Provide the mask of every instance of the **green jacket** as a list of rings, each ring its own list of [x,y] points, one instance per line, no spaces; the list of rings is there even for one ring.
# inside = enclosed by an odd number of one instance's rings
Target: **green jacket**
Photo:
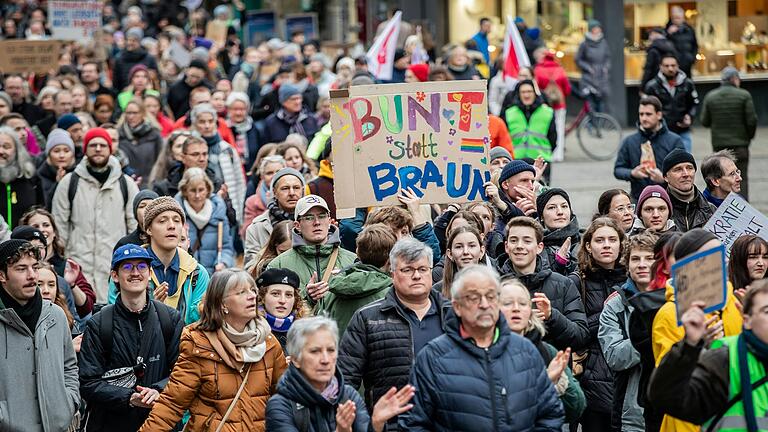
[[[292,248],[276,257],[268,264],[267,268],[289,268],[298,274],[300,281],[300,291],[302,296],[309,305],[314,306],[316,302],[307,296],[306,286],[315,272],[321,280],[329,264],[330,256],[335,248],[338,248],[338,255],[333,266],[337,271],[352,265],[357,258],[355,254],[340,247],[339,229],[335,226],[331,225],[327,241],[321,245],[308,245],[299,232],[294,229],[292,233]]]
[[[735,147],[748,146],[755,135],[757,123],[757,119],[752,98],[749,92],[725,82],[718,88],[706,94],[703,103],[700,119],[703,126],[711,128],[712,147],[716,150]]]
[[[385,297],[393,283],[390,276],[374,266],[358,262],[347,268],[329,281],[329,292],[318,302],[317,311],[324,312],[330,317],[337,321],[339,330],[339,337],[342,337],[346,328],[354,313],[363,306]]]

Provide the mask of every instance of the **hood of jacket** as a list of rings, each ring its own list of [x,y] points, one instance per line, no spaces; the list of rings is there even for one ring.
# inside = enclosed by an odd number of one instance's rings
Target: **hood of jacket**
[[[120,59],[128,63],[133,63],[138,62],[142,60],[149,55],[147,50],[141,47],[136,50],[132,51],[127,50],[123,50],[120,55]]]
[[[630,233],[633,235],[641,232],[646,230],[644,223],[640,217],[635,217],[633,224],[630,229]],[[670,211],[669,219],[667,221],[664,228],[661,232],[666,232],[675,228],[675,224],[672,218],[672,211]]]
[[[300,370],[291,363],[279,382],[278,387],[278,393],[288,399],[298,403],[306,407],[318,407],[329,410],[334,406],[338,404],[338,396],[336,400],[331,403],[327,400],[309,383]],[[343,377],[337,365],[335,372],[335,376],[338,381],[339,390],[338,395],[343,395],[345,382]]]
[[[368,264],[356,263],[330,279],[329,286],[329,291],[342,298],[352,299],[366,297],[392,286],[392,280],[389,275],[383,272],[378,268]]]
[[[499,273],[503,275],[511,275],[519,280],[528,288],[530,292],[534,292],[540,290],[545,280],[552,274],[552,270],[547,266],[544,263],[541,256],[537,256],[535,269],[533,273],[526,275],[520,275],[514,268],[510,259],[506,253],[502,253],[497,259]]]
[[[572,246],[578,244],[580,239],[579,226],[577,218],[575,214],[572,214],[569,224],[559,229],[551,230],[545,228],[544,233],[543,242],[545,246],[561,246],[567,238],[571,238]]]
[[[110,173],[104,185],[112,184],[118,181],[119,177],[123,175],[122,168],[117,158],[111,155],[108,160],[108,165],[110,168]],[[98,181],[88,172],[87,165],[87,158],[84,157],[74,170],[81,179],[98,184]]]
[[[319,177],[325,177],[331,179],[335,178],[334,177],[334,176],[331,164],[326,160],[321,160],[320,163],[318,174]]]
[[[663,37],[657,39],[652,42],[648,49],[655,49],[659,51],[663,54],[670,53],[675,54],[676,50],[673,43],[668,39]]]
[[[519,95],[515,89],[515,96],[513,102],[513,104],[519,108],[526,116],[528,119],[532,113],[541,106],[544,102],[541,96],[537,94],[536,98],[532,104],[527,106],[523,104],[523,103],[520,99]]]
[[[659,290],[641,292],[636,294],[628,299],[628,303],[636,310],[640,313],[643,313],[651,310],[658,309],[666,302],[666,294],[665,290],[657,289]]]
[[[687,75],[680,69],[677,74],[674,78],[675,87],[676,87],[684,83],[687,77]],[[657,77],[664,87],[668,91],[670,90],[669,83],[668,85],[669,79],[660,70],[657,74]]]

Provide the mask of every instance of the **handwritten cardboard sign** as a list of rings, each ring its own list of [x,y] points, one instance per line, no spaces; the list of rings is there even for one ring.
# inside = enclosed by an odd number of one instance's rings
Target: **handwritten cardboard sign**
[[[84,40],[92,37],[93,32],[100,29],[102,25],[102,12],[103,2],[99,0],[48,0],[49,19],[51,24],[52,33],[54,38],[64,40]]]
[[[16,40],[9,40],[7,41],[0,41],[0,74],[33,72],[36,73],[46,73],[51,70],[58,70],[58,59],[61,42],[53,40],[36,41]]]
[[[399,205],[397,196],[402,189],[410,189],[426,203],[466,202],[485,198],[483,184],[490,179],[488,164],[489,137],[486,86],[485,81],[451,81],[401,84],[353,86],[349,90],[331,91],[331,116],[336,205],[343,215],[349,214],[349,210],[360,207]]]
[[[730,250],[734,241],[741,236],[747,234],[751,234],[756,235],[768,241],[768,218],[753,207],[739,195],[732,192],[726,198],[704,227],[707,230],[715,234],[726,247],[726,255],[730,258]]]
[[[694,301],[703,301],[705,305],[704,311],[707,313],[722,309],[726,305],[727,282],[725,256],[725,246],[720,246],[688,256],[677,262],[672,266],[671,273],[673,277],[672,284],[674,288],[678,325],[682,325],[681,317]]]

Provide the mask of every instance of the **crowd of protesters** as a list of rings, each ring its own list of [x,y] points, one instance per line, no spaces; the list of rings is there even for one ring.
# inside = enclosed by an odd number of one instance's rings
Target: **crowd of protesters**
[[[721,88],[699,103],[687,57],[662,52],[639,101],[637,131],[622,141],[613,174],[630,189],[608,189],[595,201],[592,221],[577,221],[567,189],[549,184],[551,165],[564,157],[565,98],[572,88],[555,56],[540,46],[537,30],[515,21],[536,66],[522,70],[512,89],[488,54],[489,19],[471,40],[441,52],[425,49],[420,32],[403,22],[391,83],[489,78],[489,166],[494,178],[485,184],[486,202],[426,206],[410,189],[399,193],[400,206],[357,209],[355,217],[336,220],[329,90],[378,83],[361,56],[328,57],[317,43],[297,31],[288,42],[275,38],[247,47],[238,39],[237,3],[193,11],[155,2],[104,4],[104,26],[97,39],[64,45],[57,70],[45,75],[5,74],[0,97],[0,353],[0,429],[18,431],[380,431],[387,430],[688,431],[708,422],[719,430],[764,430],[768,390],[741,385],[763,379],[768,355],[768,243],[756,235],[743,235],[730,248],[726,307],[707,315],[698,301],[688,311],[676,311],[671,266],[678,260],[721,244],[704,226],[730,192],[746,196],[748,147],[755,133],[755,111],[735,69],[724,69]],[[600,110],[608,71],[607,47],[599,22],[591,21],[577,59],[587,97]],[[27,0],[1,5],[3,39],[51,37],[47,11]],[[690,123],[697,114],[711,130],[716,152],[699,161],[690,153]],[[676,14],[666,33],[676,37],[690,29]],[[223,29],[221,40],[206,39],[206,30]],[[702,191],[693,183],[699,170],[707,188]]]

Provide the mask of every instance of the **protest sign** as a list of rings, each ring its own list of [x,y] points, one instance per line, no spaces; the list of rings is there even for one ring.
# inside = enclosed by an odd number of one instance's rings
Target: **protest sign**
[[[465,202],[485,199],[483,184],[490,179],[488,164],[489,135],[485,81],[452,81],[402,84],[355,86],[347,90],[331,91],[331,114],[336,206],[346,216],[351,209],[360,207],[400,205],[397,196],[402,189],[411,189],[425,203]]]
[[[49,0],[48,5],[49,19],[51,24],[52,34],[55,39],[68,40],[83,40],[92,37],[93,32],[100,29],[102,25],[102,12],[103,2],[96,0]]]
[[[690,255],[675,263],[672,267],[671,272],[676,306],[678,325],[682,325],[681,319],[682,315],[691,305],[695,301],[703,301],[705,305],[704,311],[707,313],[722,309],[726,305],[727,282],[725,256],[725,247],[721,245],[711,249]]]
[[[244,36],[243,46],[256,46],[262,42],[267,40],[274,36],[277,32],[277,17],[275,12],[270,10],[257,10],[251,11],[249,10],[246,15],[246,19],[243,31]]]
[[[59,52],[61,45],[61,41],[51,40],[36,41],[16,40],[9,40],[7,41],[0,41],[0,74],[33,72],[34,73],[47,73],[51,70],[58,70],[58,64]]]
[[[730,250],[733,243],[738,237],[747,234],[754,234],[768,241],[768,233],[765,228],[768,227],[768,218],[753,207],[742,197],[735,193],[731,192],[725,199],[704,227],[707,230],[715,234],[726,247],[726,256],[730,258]]]
[[[299,31],[303,33],[307,41],[314,39],[318,37],[318,20],[317,13],[298,13],[296,14],[289,14],[285,16],[284,22],[285,22],[284,26],[286,35],[285,40],[291,40],[292,33]]]

